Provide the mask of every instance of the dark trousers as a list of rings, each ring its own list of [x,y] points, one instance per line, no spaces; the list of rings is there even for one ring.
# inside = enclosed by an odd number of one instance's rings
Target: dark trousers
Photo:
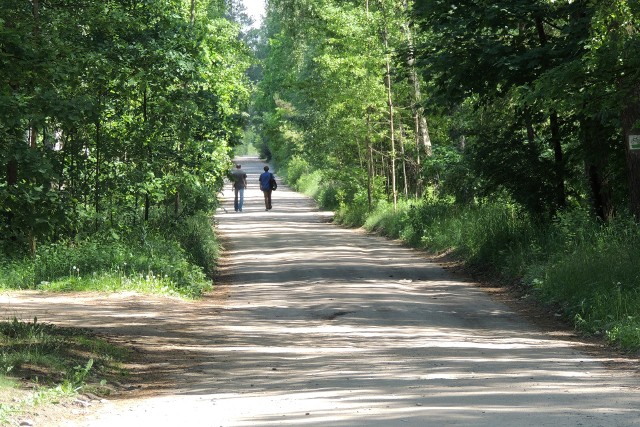
[[[263,190],[263,192],[265,203],[265,208],[268,210],[272,209],[272,202],[271,200],[272,190]]]

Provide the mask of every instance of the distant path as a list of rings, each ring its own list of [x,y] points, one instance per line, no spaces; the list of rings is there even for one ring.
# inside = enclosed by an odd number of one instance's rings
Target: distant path
[[[575,350],[574,343],[545,334],[471,284],[460,281],[421,254],[384,239],[330,225],[311,200],[280,185],[273,196],[273,210],[265,213],[256,179],[263,164],[255,159],[240,159],[249,176],[244,213],[234,213],[232,195],[225,189],[224,209],[215,216],[228,247],[224,273],[228,280],[224,301],[216,294],[197,304],[158,298],[112,296],[101,300],[99,305],[24,292],[3,298],[2,305],[11,302],[11,310],[29,315],[44,310],[42,321],[53,319],[70,324],[90,325],[110,334],[127,334],[135,346],[150,354],[149,375],[161,375],[166,381],[146,393],[149,397],[114,402],[76,425],[97,426],[310,426],[314,427],[393,426],[640,426],[640,378],[631,372],[605,369],[601,361]]]

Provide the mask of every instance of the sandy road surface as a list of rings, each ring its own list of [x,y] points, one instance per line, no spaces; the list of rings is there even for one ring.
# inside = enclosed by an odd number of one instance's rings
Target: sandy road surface
[[[309,200],[280,186],[274,194],[274,211],[265,212],[256,180],[263,163],[243,158],[243,168],[250,174],[244,213],[233,213],[233,200],[228,199],[216,218],[229,246],[225,272],[231,279],[223,302],[217,295],[196,303],[134,295],[78,296],[13,293],[1,297],[3,314],[38,315],[40,320],[92,327],[112,335],[121,335],[149,355],[148,373],[164,379],[149,392],[103,405],[85,418],[60,424],[81,426],[431,426],[640,426],[640,379],[630,371],[605,369],[602,359],[579,352],[570,341],[545,334],[471,284],[459,281],[418,253],[376,237],[332,226]]]

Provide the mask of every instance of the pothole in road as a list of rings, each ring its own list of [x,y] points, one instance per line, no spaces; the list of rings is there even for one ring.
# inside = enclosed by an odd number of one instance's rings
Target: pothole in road
[[[335,311],[335,312],[320,316],[321,319],[326,320],[333,320],[339,317],[346,316],[346,315],[354,313],[353,311]]]

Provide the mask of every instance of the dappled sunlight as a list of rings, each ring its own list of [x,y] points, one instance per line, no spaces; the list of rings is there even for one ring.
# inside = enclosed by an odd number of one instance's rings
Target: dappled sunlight
[[[88,327],[112,337],[124,336],[148,356],[149,364],[135,368],[132,381],[153,373],[167,379],[154,392],[167,394],[127,408],[118,416],[88,424],[92,426],[124,425],[143,416],[147,425],[172,426],[211,420],[210,426],[401,426],[449,425],[473,426],[639,425],[637,393],[640,387],[637,376],[617,375],[603,367],[604,360],[577,351],[576,343],[541,332],[517,316],[512,310],[488,297],[481,289],[453,277],[424,256],[395,243],[354,230],[344,230],[327,223],[330,214],[319,212],[309,199],[291,192],[282,183],[274,194],[274,210],[265,213],[257,186],[248,189],[244,213],[228,212],[232,200],[225,199],[216,219],[218,229],[226,236],[226,260],[220,271],[229,283],[224,301],[211,296],[196,302],[133,294],[102,295],[100,305],[90,304],[96,295],[50,295],[34,292],[21,293],[19,298],[0,296],[4,317],[37,318],[66,325]],[[261,163],[242,160],[251,185],[256,183]]]

